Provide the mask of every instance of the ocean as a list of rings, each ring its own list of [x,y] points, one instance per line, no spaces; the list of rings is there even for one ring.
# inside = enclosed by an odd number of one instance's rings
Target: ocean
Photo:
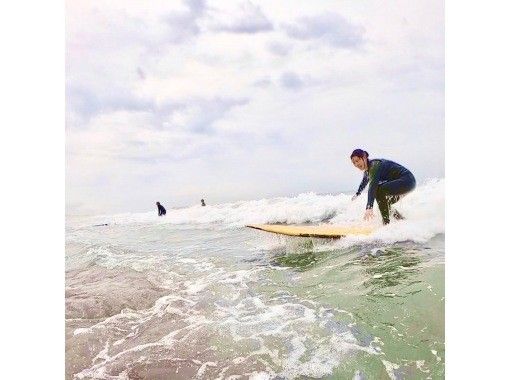
[[[434,179],[422,183],[396,206],[407,218],[382,227],[378,212],[372,224],[378,228],[372,235],[330,239],[286,237],[246,228],[245,224],[266,223],[310,224],[360,224],[367,195],[352,201],[350,194],[322,195],[307,193],[292,197],[282,197],[167,210],[166,216],[158,217],[155,208],[149,212],[66,218],[66,379],[442,379],[445,371],[444,212],[444,179]]]

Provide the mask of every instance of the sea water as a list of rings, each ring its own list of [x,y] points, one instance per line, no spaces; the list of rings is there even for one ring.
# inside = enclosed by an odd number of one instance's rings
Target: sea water
[[[378,213],[372,223],[377,229],[372,235],[334,239],[318,239],[287,237],[245,228],[246,223],[359,224],[364,210],[365,196],[351,202],[351,194],[319,195],[308,193],[293,197],[256,200],[167,210],[166,216],[158,217],[155,210],[146,213],[67,218],[66,230],[66,379],[438,379],[444,377],[444,180],[429,180],[396,205],[406,219],[382,227]]]

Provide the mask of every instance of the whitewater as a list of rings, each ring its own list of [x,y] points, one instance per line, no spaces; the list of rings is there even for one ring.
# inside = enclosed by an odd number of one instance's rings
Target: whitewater
[[[155,209],[148,212],[66,218],[66,379],[309,379],[431,379],[444,377],[444,179],[432,179],[424,182],[395,206],[407,219],[382,226],[379,214],[371,222],[361,222],[367,195],[351,200],[352,194],[327,195],[307,193],[296,196],[243,201],[167,210],[166,216],[158,217]],[[339,239],[318,239],[286,237],[249,229],[244,225],[264,223],[355,225],[370,225],[377,228],[373,234]]]

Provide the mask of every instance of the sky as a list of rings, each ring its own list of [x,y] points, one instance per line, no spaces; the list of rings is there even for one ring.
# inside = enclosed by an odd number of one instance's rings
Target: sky
[[[390,1],[301,1],[297,0],[221,1],[191,0],[179,1],[75,0],[66,2],[66,213],[71,215],[149,211],[159,201],[168,208],[198,204],[203,197],[208,204],[282,196],[293,196],[304,192],[333,193],[356,190],[362,175],[351,163],[349,157],[353,148],[363,148],[373,157],[387,158],[403,164],[414,173],[419,183],[431,178],[444,178],[444,3],[436,0]]]

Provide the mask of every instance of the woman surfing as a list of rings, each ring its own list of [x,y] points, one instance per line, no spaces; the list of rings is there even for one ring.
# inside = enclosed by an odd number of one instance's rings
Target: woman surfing
[[[352,199],[358,197],[369,182],[368,198],[364,220],[370,220],[373,216],[373,206],[374,200],[376,200],[383,220],[383,224],[388,224],[390,221],[390,211],[391,205],[399,201],[403,195],[407,194],[415,188],[416,182],[413,174],[406,168],[399,164],[389,160],[383,159],[368,159],[369,153],[361,149],[355,149],[350,156],[353,165],[364,172],[363,178],[358,190]],[[392,215],[397,219],[404,219],[398,211],[394,210]]]

